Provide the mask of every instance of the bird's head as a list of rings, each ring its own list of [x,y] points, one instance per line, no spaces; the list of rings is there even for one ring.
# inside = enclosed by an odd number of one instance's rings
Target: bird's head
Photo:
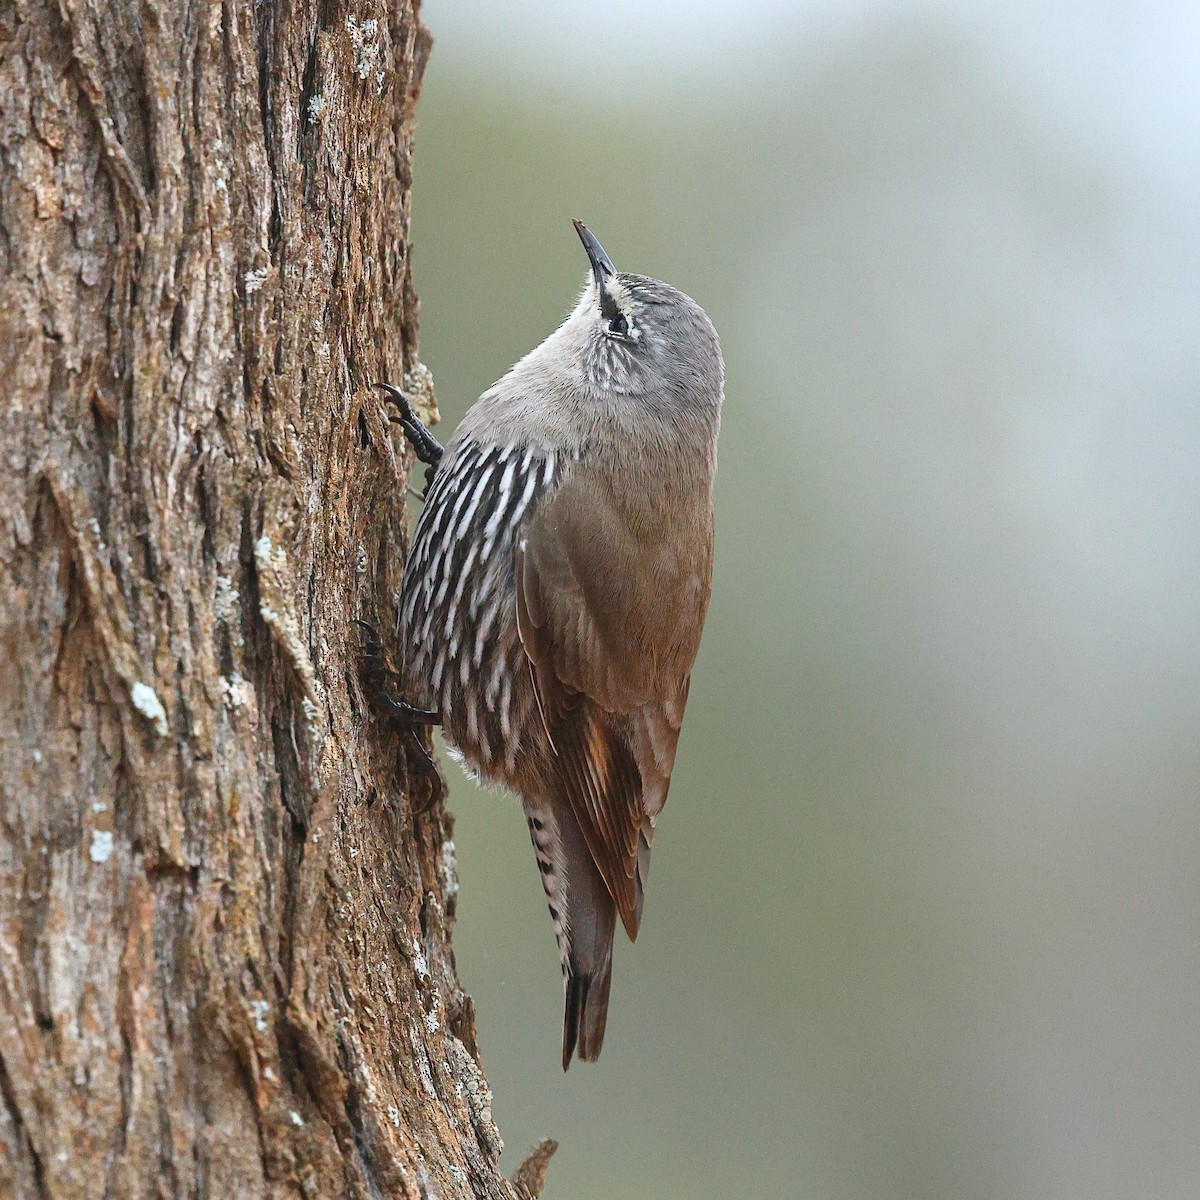
[[[659,280],[617,270],[598,240],[580,220],[573,221],[592,269],[577,306],[559,331],[569,358],[582,374],[582,381],[601,392],[684,401],[719,406],[723,381],[723,366],[714,327],[701,307],[686,294]]]

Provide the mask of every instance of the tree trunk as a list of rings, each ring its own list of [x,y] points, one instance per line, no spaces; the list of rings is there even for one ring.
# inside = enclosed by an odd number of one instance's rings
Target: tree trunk
[[[0,436],[0,609],[6,665],[0,680],[0,1192],[2,1197],[512,1197],[496,1166],[500,1145],[475,1044],[472,1007],[457,982],[450,940],[457,883],[441,784],[367,700],[358,617],[390,635],[405,544],[404,495],[409,463],[372,383],[401,377],[431,411],[429,377],[419,363],[409,247],[412,117],[430,41],[408,0],[292,4],[287,0],[60,0],[57,7],[19,0],[0,13],[0,363],[7,414]]]

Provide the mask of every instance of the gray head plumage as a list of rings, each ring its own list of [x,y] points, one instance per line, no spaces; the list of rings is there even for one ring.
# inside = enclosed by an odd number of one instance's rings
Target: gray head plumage
[[[723,366],[713,325],[699,304],[679,289],[648,276],[618,271],[597,239],[580,220],[573,221],[590,261],[592,270],[576,308],[558,332],[568,345],[561,347],[580,365],[588,382],[606,392],[677,397],[691,403],[718,408],[723,382]]]
[[[725,375],[716,332],[701,306],[677,288],[648,276],[618,271],[593,234],[578,220],[575,224],[592,266],[577,304],[557,330],[515,364],[468,413],[455,436],[501,444],[513,438],[528,437],[569,450],[595,431],[600,420],[638,422],[651,412],[672,424],[688,424],[702,441],[713,441],[719,427]]]

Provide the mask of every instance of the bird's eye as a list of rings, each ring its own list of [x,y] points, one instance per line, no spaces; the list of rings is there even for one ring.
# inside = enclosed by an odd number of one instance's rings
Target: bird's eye
[[[618,312],[609,323],[608,327],[611,332],[620,336],[627,336],[629,331],[628,321],[623,313]]]

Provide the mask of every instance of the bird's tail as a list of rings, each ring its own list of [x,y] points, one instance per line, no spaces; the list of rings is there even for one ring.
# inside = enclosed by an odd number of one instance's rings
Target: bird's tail
[[[565,999],[562,1052],[564,1071],[576,1054],[582,1061],[595,1061],[599,1056],[605,1033],[611,978],[611,963],[617,908],[592,858],[570,807],[564,803],[527,806],[527,815],[563,966]]]
[[[600,966],[593,968],[573,963],[568,968],[565,980],[565,1001],[562,1054],[563,1070],[568,1069],[574,1052],[583,1061],[597,1061],[602,1047],[606,1025],[611,979],[611,936],[610,932],[609,953]]]

